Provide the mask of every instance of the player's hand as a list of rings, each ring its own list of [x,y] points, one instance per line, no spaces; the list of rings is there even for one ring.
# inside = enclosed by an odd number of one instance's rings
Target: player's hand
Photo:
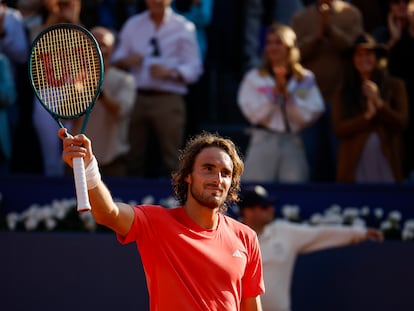
[[[71,167],[73,167],[73,158],[83,158],[85,166],[86,168],[93,158],[93,156],[90,139],[83,134],[78,134],[80,135],[73,136],[68,133],[66,128],[61,128],[58,132],[58,137],[62,140],[63,144],[62,159],[66,163]]]

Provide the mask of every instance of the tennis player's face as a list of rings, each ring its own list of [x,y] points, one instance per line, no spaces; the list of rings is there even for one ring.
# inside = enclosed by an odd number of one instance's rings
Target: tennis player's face
[[[192,173],[186,178],[186,182],[189,184],[188,197],[196,202],[198,204],[213,209],[219,208],[225,201],[232,181],[233,163],[229,155],[221,149],[216,147],[209,147],[202,150],[196,157]]]

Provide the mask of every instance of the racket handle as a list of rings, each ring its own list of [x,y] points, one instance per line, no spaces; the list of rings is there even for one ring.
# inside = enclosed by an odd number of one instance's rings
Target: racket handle
[[[88,196],[86,180],[84,163],[83,158],[73,158],[73,165],[75,185],[76,190],[77,202],[77,211],[82,212],[92,210],[90,205]]]

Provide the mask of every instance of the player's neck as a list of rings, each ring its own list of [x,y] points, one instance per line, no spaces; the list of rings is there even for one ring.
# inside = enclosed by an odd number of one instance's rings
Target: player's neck
[[[209,230],[213,230],[217,228],[218,222],[218,209],[211,209],[207,207],[197,206],[193,204],[186,203],[184,206],[184,209],[189,217],[196,223],[201,227],[206,229]]]

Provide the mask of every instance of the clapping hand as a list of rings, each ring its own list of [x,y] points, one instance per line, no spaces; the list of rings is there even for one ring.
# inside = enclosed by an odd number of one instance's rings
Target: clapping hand
[[[331,12],[332,8],[331,3],[323,3],[318,6],[318,10],[320,14],[320,18],[321,22],[320,27],[320,37],[322,38],[329,34],[331,22]]]
[[[287,69],[283,66],[276,66],[274,67],[273,68],[273,72],[275,77],[276,85],[275,83],[274,95],[281,95],[285,98],[287,98],[287,73]]]
[[[376,83],[370,80],[364,80],[362,86],[362,91],[363,95],[367,98],[366,104],[367,104],[365,113],[364,115],[366,119],[370,120],[376,115],[378,110],[382,108],[383,104],[382,99],[381,99],[378,87]]]

